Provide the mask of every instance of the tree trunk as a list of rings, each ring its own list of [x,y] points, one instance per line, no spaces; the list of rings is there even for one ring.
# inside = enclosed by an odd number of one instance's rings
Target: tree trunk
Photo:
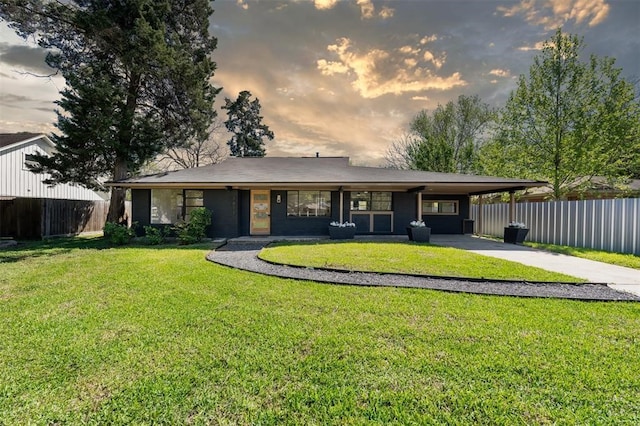
[[[107,218],[107,222],[128,224],[128,219],[125,215],[125,201],[126,189],[116,187],[112,187],[111,192],[111,198]],[[114,168],[113,179],[115,181],[126,178],[128,170],[125,159],[117,158],[116,163]]]

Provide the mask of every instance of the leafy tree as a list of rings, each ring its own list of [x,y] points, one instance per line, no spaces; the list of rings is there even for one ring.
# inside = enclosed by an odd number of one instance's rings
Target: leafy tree
[[[226,127],[233,135],[228,142],[230,150],[232,156],[241,157],[264,157],[266,152],[264,146],[264,138],[272,140],[274,135],[267,125],[261,123],[263,118],[260,114],[260,104],[258,99],[251,101],[250,99],[252,95],[249,91],[242,91],[234,102],[225,97],[225,104],[222,108],[227,110],[228,119],[225,123]]]
[[[640,110],[633,85],[622,78],[620,69],[614,67],[615,59],[592,57],[583,61],[580,56],[584,41],[575,35],[564,34],[558,29],[554,36],[544,44],[541,54],[535,57],[528,76],[520,76],[517,88],[510,96],[502,113],[496,138],[482,149],[482,164],[485,172],[502,176],[523,177],[549,180],[553,188],[553,199],[562,198],[565,188],[579,178],[587,183],[594,176],[599,175],[614,179],[627,173],[638,161],[640,138]]]
[[[25,0],[4,0],[0,5],[0,16],[23,37],[33,36],[43,48],[51,49],[45,61],[66,79],[66,87],[62,90],[56,127],[60,132],[51,136],[57,147],[57,153],[50,157],[39,156],[34,171],[51,173],[50,182],[76,182],[90,188],[101,189],[106,179],[118,180],[126,177],[167,147],[180,146],[185,140],[205,140],[207,127],[215,114],[212,105],[217,91],[208,83],[216,67],[209,57],[216,46],[216,39],[208,34],[208,19],[212,12],[207,0],[79,0],[57,1]],[[124,189],[112,188],[108,222],[120,222],[124,214]]]
[[[176,146],[170,147],[156,159],[155,164],[158,168],[163,170],[184,169],[204,166],[218,163],[224,159],[228,154],[224,146],[221,146],[220,140],[223,124],[215,118],[213,122],[210,126],[207,139],[203,139],[194,137],[182,146]]]
[[[441,172],[471,173],[475,170],[478,148],[494,116],[492,109],[477,96],[470,97],[461,95],[455,104],[452,100],[445,105],[439,105],[431,114],[424,110],[419,113],[412,121],[410,127],[411,132],[393,144],[387,153],[387,161],[392,167]]]

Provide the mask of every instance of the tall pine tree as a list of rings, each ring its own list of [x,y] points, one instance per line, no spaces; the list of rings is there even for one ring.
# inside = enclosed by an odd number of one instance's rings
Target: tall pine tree
[[[34,0],[4,0],[0,5],[0,16],[24,38],[34,36],[40,46],[50,50],[46,62],[66,79],[66,86],[61,92],[56,128],[60,131],[51,136],[58,150],[52,157],[38,157],[39,166],[33,171],[50,173],[50,183],[75,182],[94,189],[102,189],[105,180],[119,180],[127,177],[150,159],[167,148],[177,146],[193,138],[206,139],[209,124],[214,117],[213,100],[219,90],[212,87],[209,80],[213,75],[216,64],[209,58],[216,45],[216,39],[208,35],[209,17],[212,13],[208,0],[72,0],[61,2]],[[113,187],[108,221],[120,222],[124,214],[124,190]]]
[[[228,98],[225,99],[225,104],[222,108],[227,110],[228,119],[225,123],[226,128],[233,134],[228,143],[230,150],[232,156],[241,157],[264,157],[266,153],[264,142],[265,138],[272,140],[274,135],[267,125],[263,124],[260,114],[261,107],[258,99],[250,100],[252,94],[248,91],[241,91],[236,100],[232,101]]]

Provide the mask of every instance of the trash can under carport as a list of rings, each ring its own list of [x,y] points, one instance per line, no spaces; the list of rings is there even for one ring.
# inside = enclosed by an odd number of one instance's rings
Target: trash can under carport
[[[463,234],[473,234],[474,232],[474,227],[475,221],[472,219],[464,219],[463,222]]]

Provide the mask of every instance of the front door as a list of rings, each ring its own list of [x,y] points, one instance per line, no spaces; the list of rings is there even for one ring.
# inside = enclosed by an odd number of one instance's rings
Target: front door
[[[251,209],[250,232],[251,235],[270,235],[270,190],[251,190]]]

